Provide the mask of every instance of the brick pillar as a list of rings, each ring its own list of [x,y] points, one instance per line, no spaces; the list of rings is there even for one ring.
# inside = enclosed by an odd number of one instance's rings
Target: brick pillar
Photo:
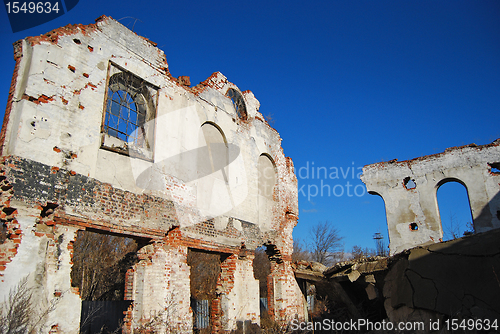
[[[271,318],[280,323],[285,324],[296,318],[303,320],[305,319],[307,303],[294,276],[291,265],[291,261],[273,261],[271,264],[271,273],[268,278],[268,307]]]
[[[159,243],[143,247],[138,253],[140,260],[129,273],[133,276],[132,291],[131,295],[126,290],[126,297],[134,299],[130,322],[131,332],[147,331],[162,332],[178,331],[184,333],[192,333],[192,312],[190,308],[190,282],[189,278],[190,272],[187,262],[187,247],[178,245],[169,245]],[[130,283],[127,279],[127,288]]]
[[[275,318],[274,287],[274,281],[273,276],[274,275],[270,274],[267,277],[267,294],[268,314],[270,318],[271,319],[276,320]],[[270,269],[272,274],[275,268],[276,264],[276,262],[275,261],[271,261],[271,267]]]
[[[211,315],[212,327],[213,332],[218,333],[228,332],[237,328],[237,323],[249,321],[260,325],[259,282],[254,278],[253,271],[253,263],[254,255],[249,255],[239,258],[235,253],[226,259],[221,265],[221,273],[219,276],[217,284],[217,297],[212,303],[213,310]]]
[[[125,277],[124,300],[133,301],[134,291],[134,280],[135,274],[134,267],[126,271]],[[124,322],[122,329],[122,334],[132,334],[132,326],[133,308],[133,304],[131,304],[125,313]]]

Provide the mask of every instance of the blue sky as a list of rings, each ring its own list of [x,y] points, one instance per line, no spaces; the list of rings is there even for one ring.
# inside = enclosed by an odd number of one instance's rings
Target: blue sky
[[[260,112],[273,118],[275,127],[281,135],[285,154],[293,159],[297,172],[304,167],[299,183],[305,191],[299,195],[299,223],[294,232],[295,237],[304,239],[311,225],[326,219],[335,225],[344,237],[346,251],[356,244],[365,247],[375,247],[372,237],[375,232],[387,233],[384,204],[380,198],[366,194],[360,197],[362,183],[356,177],[362,165],[393,159],[403,160],[440,152],[449,147],[472,143],[487,144],[500,137],[500,0],[475,1],[412,1],[350,0],[309,3],[302,1],[213,2],[203,1],[109,1],[81,0],[74,9],[51,22],[13,34],[9,26],[5,9],[0,10],[0,106],[5,107],[14,65],[12,43],[27,36],[39,35],[69,23],[89,24],[102,14],[111,16],[141,35],[153,40],[165,52],[172,76],[188,75],[194,85],[219,70],[242,90],[252,90],[261,104]],[[336,194],[311,196],[315,185],[320,186],[321,179],[305,179],[305,167],[338,168],[340,178],[322,180],[336,190]],[[460,207],[467,207],[467,199],[458,206],[457,188],[439,189],[439,203],[449,201],[441,210],[442,217],[449,212],[463,225],[471,218]]]

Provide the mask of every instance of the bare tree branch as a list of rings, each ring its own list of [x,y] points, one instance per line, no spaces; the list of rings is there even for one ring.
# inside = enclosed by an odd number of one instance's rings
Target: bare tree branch
[[[341,242],[343,238],[339,235],[339,231],[332,224],[327,221],[316,223],[311,229],[310,232],[311,241],[310,242],[310,247],[312,258],[312,260],[321,263],[325,265],[330,265],[331,259],[334,258],[334,253],[340,250],[341,246],[342,246]]]

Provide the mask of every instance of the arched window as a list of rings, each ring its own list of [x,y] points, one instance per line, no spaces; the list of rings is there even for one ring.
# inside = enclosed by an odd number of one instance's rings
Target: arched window
[[[437,199],[440,219],[443,231],[443,240],[450,240],[458,238],[468,234],[474,233],[474,228],[467,188],[463,182],[454,178],[447,178],[438,183],[437,188]]]
[[[224,134],[220,128],[214,123],[207,122],[202,125],[200,130],[199,145],[200,149],[197,150],[197,171],[198,175],[197,186],[197,207],[203,215],[214,217],[221,215],[231,210],[233,206],[233,201],[230,190],[228,186],[228,146]]]
[[[246,106],[244,100],[242,96],[237,90],[231,88],[227,90],[226,96],[227,96],[232,100],[233,104],[239,118],[245,120],[247,119],[247,115]]]
[[[108,87],[108,97],[106,107],[106,113],[104,127],[104,131],[111,136],[116,137],[127,142],[133,142],[140,145],[139,141],[144,139],[144,131],[143,126],[146,119],[147,110],[145,98],[139,88],[137,89],[132,85],[127,85],[123,73],[113,75],[110,79],[110,83]]]
[[[151,151],[153,139],[153,130],[154,126],[148,126],[148,121],[154,119],[156,106],[157,88],[153,86],[136,76],[112,65],[111,70],[112,74],[109,79],[104,119],[103,120],[103,134],[108,135],[103,137],[103,147],[110,148],[121,153],[130,154],[134,151],[134,154],[140,153],[144,154],[144,150]],[[116,137],[119,141],[112,139]],[[136,151],[142,149],[142,152]]]
[[[276,167],[271,157],[266,154],[261,154],[258,159],[257,167],[258,169],[258,205],[259,225],[261,229],[266,230],[272,229],[271,227],[273,216],[273,208],[277,205],[278,201],[276,192],[277,178]]]
[[[228,158],[228,146],[222,130],[213,123],[207,122],[201,126],[202,135],[202,139],[200,146],[206,145],[206,151],[203,151],[203,154],[200,154],[198,161],[198,170],[200,178],[213,173],[213,176],[222,180],[226,183],[228,182],[227,175],[227,167],[229,163]]]

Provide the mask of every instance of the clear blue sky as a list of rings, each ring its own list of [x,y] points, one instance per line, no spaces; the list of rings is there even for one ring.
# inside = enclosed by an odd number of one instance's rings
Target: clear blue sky
[[[294,1],[224,2],[196,1],[107,1],[81,0],[74,9],[51,22],[14,34],[10,30],[5,9],[0,10],[0,64],[0,106],[5,107],[14,64],[11,43],[27,36],[39,35],[69,23],[89,24],[102,14],[111,16],[130,28],[135,24],[134,31],[154,41],[165,52],[172,76],[188,75],[194,85],[219,70],[242,90],[252,90],[261,103],[261,112],[265,115],[271,114],[276,128],[282,137],[284,152],[293,159],[297,171],[302,167],[338,167],[340,180],[323,180],[343,196],[307,196],[307,186],[320,185],[319,180],[299,178],[299,186],[306,186],[299,198],[300,214],[294,237],[304,238],[310,225],[327,219],[340,230],[348,250],[355,244],[374,248],[373,232],[387,232],[383,200],[372,195],[356,196],[354,190],[361,195],[361,182],[350,174],[344,180],[340,169],[355,168],[368,164],[396,158],[402,160],[439,152],[449,147],[473,143],[486,144],[500,137],[500,0],[475,1],[424,1],[343,0],[314,3]],[[456,190],[450,188],[447,195],[451,204],[441,210],[443,215],[457,211]],[[466,214],[457,213],[457,220],[468,221]]]

